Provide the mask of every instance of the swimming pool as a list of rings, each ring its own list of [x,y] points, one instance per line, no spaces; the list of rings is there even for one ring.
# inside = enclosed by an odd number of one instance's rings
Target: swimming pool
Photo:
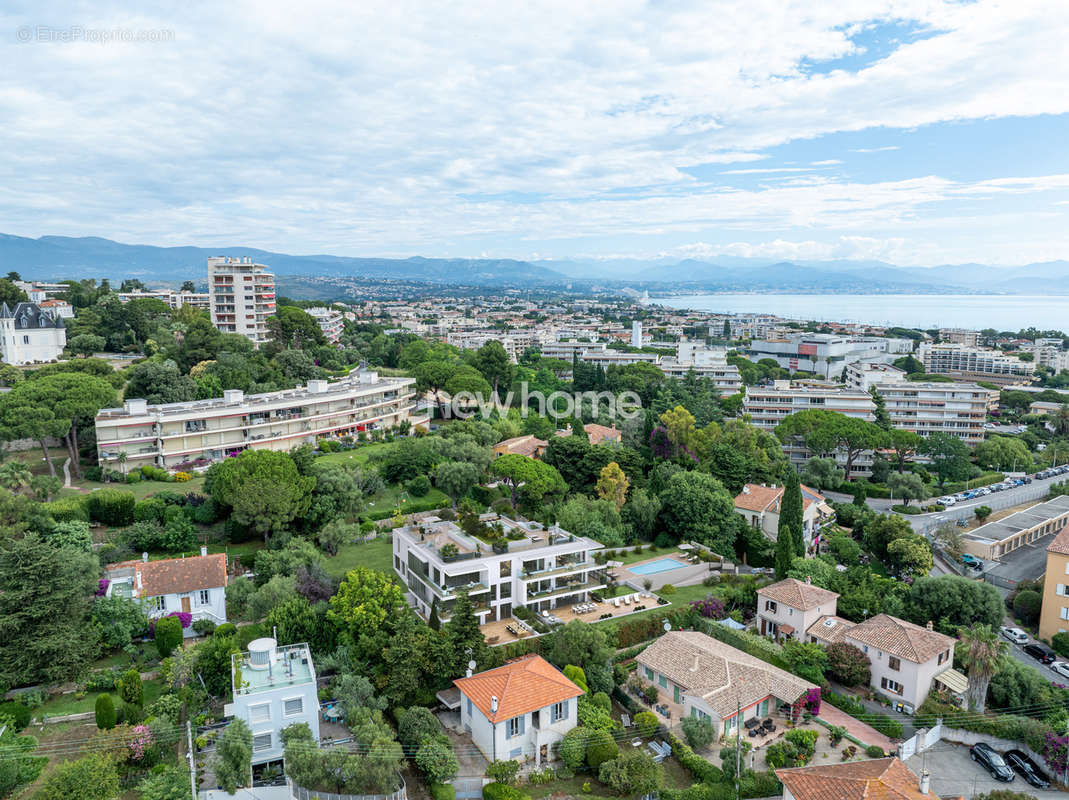
[[[629,567],[628,568],[632,573],[640,575],[647,575],[659,573],[676,569],[688,566],[688,564],[672,558],[663,558],[656,561]]]

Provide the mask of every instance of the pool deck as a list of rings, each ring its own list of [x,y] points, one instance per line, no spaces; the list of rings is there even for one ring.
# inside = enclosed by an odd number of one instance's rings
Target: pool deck
[[[635,587],[644,587],[646,580],[650,581],[652,590],[656,591],[666,584],[681,585],[691,585],[698,583],[710,573],[710,563],[700,562],[693,564],[685,562],[686,556],[683,552],[669,555],[662,555],[614,569],[621,584],[629,584]],[[635,567],[662,561],[667,559],[679,561],[681,565],[679,568],[644,575],[633,571]]]
[[[569,606],[559,607],[552,612],[566,624],[575,619],[587,622],[602,622],[601,616],[610,613],[614,619],[635,613],[637,606],[644,606],[645,610],[658,607],[657,598],[652,598],[643,598],[639,603],[625,604],[621,602],[620,607],[616,607],[613,601],[596,603],[596,610],[582,615],[574,613]],[[492,621],[479,626],[484,636],[492,646],[516,641],[520,638],[532,638],[533,634],[527,634],[519,638],[506,630],[507,624],[520,631],[520,626],[512,619],[500,621]],[[667,605],[662,608],[671,609],[672,605]]]

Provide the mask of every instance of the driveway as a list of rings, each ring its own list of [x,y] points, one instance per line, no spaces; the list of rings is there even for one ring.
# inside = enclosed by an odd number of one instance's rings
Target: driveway
[[[929,770],[931,777],[931,791],[941,797],[962,795],[968,798],[998,789],[1006,789],[1034,796],[1043,800],[1047,798],[1065,798],[1064,793],[1053,790],[1041,790],[1031,787],[1018,775],[1012,783],[1003,783],[994,780],[986,770],[971,760],[968,746],[941,741],[925,752],[911,757],[905,762],[918,776],[925,768]]]

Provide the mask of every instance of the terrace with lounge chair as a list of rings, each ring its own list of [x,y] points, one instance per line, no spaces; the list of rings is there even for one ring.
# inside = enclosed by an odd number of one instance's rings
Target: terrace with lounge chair
[[[538,620],[551,628],[560,625],[565,625],[575,619],[587,622],[597,622],[659,607],[658,596],[648,592],[629,592],[620,596],[599,601],[565,602],[551,609],[544,609],[537,613]],[[508,619],[488,622],[480,626],[487,641],[491,646],[500,645],[537,635],[535,628],[528,622],[513,617]]]

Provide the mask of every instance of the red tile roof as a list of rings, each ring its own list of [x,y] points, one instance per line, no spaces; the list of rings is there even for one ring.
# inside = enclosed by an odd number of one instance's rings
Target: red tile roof
[[[902,761],[894,757],[847,763],[814,765],[807,767],[779,769],[775,773],[794,800],[938,800],[937,796],[930,792],[925,793],[920,790],[920,780]]]
[[[858,641],[914,663],[925,663],[939,653],[953,648],[956,642],[953,638],[929,629],[886,614],[880,614],[856,625],[845,634],[848,638]]]
[[[455,680],[455,684],[462,694],[469,698],[490,721],[494,723],[553,705],[583,694],[583,690],[540,656],[534,655],[512,661],[498,668]],[[498,703],[496,713],[491,711],[493,697],[497,697]]]
[[[788,578],[757,590],[758,594],[769,598],[777,602],[803,611],[812,609],[837,599],[839,594],[812,584],[792,578]]]
[[[134,591],[137,596],[145,598],[171,594],[179,594],[227,586],[226,554],[211,555],[143,562],[138,560],[109,564],[106,571],[132,569],[134,574]]]
[[[1069,526],[1066,526],[1058,533],[1047,548],[1047,552],[1066,555],[1069,555]]]
[[[734,503],[735,507],[740,509],[759,512],[770,510],[775,513],[779,514],[779,506],[784,489],[782,485],[774,487],[769,487],[756,484],[746,484],[743,491],[735,497]],[[823,495],[801,484],[801,490],[803,502],[803,509],[807,509],[812,503],[823,503],[826,499]]]

